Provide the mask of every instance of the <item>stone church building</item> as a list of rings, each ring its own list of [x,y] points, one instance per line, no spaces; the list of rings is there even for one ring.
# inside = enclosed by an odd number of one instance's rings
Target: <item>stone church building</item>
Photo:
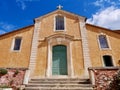
[[[85,79],[90,77],[90,73],[87,68],[95,68],[99,69],[102,68],[113,69],[118,66],[119,66],[120,58],[120,30],[116,30],[114,31],[101,27],[93,25],[86,23],[86,17],[80,16],[70,12],[63,10],[62,10],[60,6],[58,9],[47,14],[34,19],[34,24],[17,30],[0,35],[0,68],[29,68],[26,72],[26,82],[31,79],[34,78],[78,78]]]

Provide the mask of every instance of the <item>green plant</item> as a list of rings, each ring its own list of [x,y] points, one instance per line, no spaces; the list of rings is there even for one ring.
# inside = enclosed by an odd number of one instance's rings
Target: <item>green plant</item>
[[[16,70],[14,74],[17,75],[19,72],[19,70]]]
[[[6,85],[0,85],[0,88],[12,88],[10,86]]]
[[[16,76],[19,72],[19,70],[16,70],[14,73],[13,77],[17,77]]]
[[[7,69],[5,69],[1,68],[0,70],[0,74],[3,75],[7,74],[8,73]]]

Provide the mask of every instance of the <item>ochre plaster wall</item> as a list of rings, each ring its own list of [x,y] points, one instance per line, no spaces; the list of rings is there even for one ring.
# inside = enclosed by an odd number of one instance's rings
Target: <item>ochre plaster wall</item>
[[[48,52],[47,47],[47,42],[39,42],[37,55],[36,62],[35,72],[34,75],[40,77],[44,77],[46,75],[47,63],[47,54],[48,56],[47,50]]]
[[[25,28],[24,28],[20,30],[14,31],[10,33],[3,35],[0,36],[0,67],[8,67],[6,68],[11,67],[9,68],[13,67],[15,68],[17,67],[21,67],[19,68],[23,67],[28,68],[29,60],[30,57],[31,43],[33,32],[33,30],[34,26],[30,26]],[[16,52],[18,51],[13,51],[11,47],[12,47],[12,44],[15,37],[22,37],[21,47],[20,51]]]
[[[83,61],[82,48],[81,39],[80,30],[78,18],[68,15],[67,15],[63,13],[62,15],[65,16],[65,31],[54,31],[54,18],[57,14],[58,13],[53,13],[55,14],[49,15],[41,20],[40,30],[39,39],[38,51],[37,52],[36,67],[34,75],[40,77],[45,77],[46,75],[47,66],[48,62],[48,41],[45,39],[48,37],[55,34],[66,34],[74,37],[74,39],[78,39],[80,40],[75,40],[71,41],[72,45],[71,50],[72,48],[72,59],[73,63],[74,75],[76,76],[80,76],[82,73],[84,68],[83,67]]]
[[[104,66],[104,64],[102,60],[103,55],[108,55],[112,56],[113,61],[114,65],[114,66],[118,66],[118,60],[120,60],[120,54],[119,56],[120,52],[120,44],[119,46],[120,42],[120,36],[119,34],[109,30],[102,28],[90,25],[86,25],[88,33],[89,48],[90,50],[90,59],[91,57],[92,65],[93,67]],[[98,35],[102,34],[101,33],[107,36],[108,43],[110,48],[105,50],[102,50],[99,45],[98,39]]]
[[[76,38],[80,38],[80,36],[79,23],[78,19],[72,16],[71,16],[64,14],[63,15],[65,18],[65,31],[55,31],[54,28],[54,24],[55,16],[58,14],[57,13],[50,15],[46,17],[41,20],[41,26],[39,38],[41,39],[45,39],[44,38],[54,34],[58,34],[61,33],[70,35],[75,37]]]
[[[72,48],[72,58],[74,70],[74,75],[75,77],[79,77],[82,76],[84,68],[84,63],[82,49],[82,45],[81,41],[73,41]]]

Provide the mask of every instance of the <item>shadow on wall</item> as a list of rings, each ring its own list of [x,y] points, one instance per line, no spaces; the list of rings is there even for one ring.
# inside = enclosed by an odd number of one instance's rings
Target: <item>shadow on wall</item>
[[[45,47],[47,46],[47,43],[45,42],[40,42],[38,46],[38,48]]]

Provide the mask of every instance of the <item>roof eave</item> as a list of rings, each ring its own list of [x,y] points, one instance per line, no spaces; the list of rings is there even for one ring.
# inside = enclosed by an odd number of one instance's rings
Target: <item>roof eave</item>
[[[35,25],[30,25],[19,29],[8,32],[0,35],[0,37],[3,36],[16,32],[26,28],[33,27]]]

